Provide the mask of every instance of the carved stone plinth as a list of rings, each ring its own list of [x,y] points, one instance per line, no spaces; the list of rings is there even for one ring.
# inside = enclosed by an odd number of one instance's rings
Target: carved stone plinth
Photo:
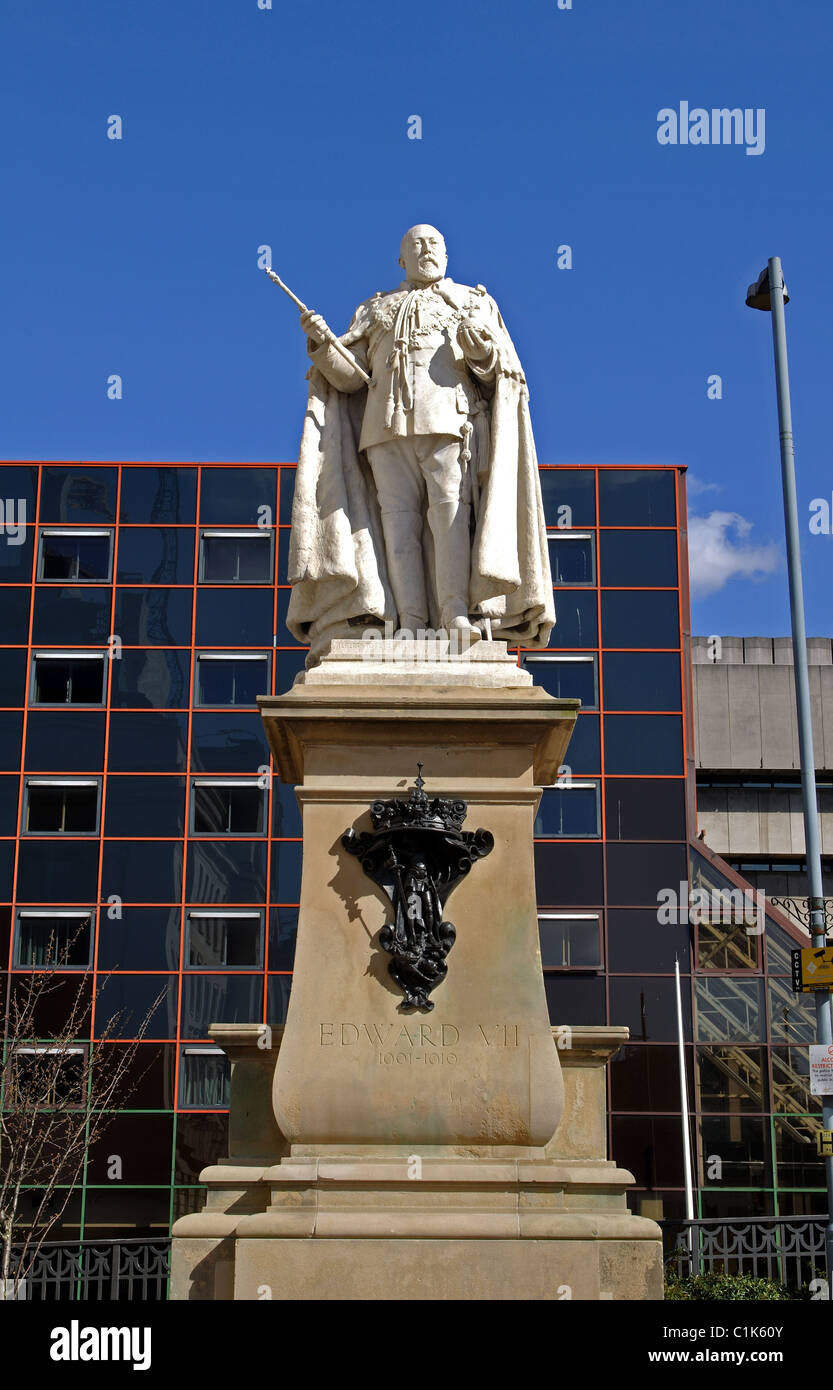
[[[271,1067],[255,1055],[257,1036],[213,1032],[232,1058],[232,1090],[233,1146],[228,1161],[202,1173],[210,1192],[204,1212],[180,1219],[174,1228],[173,1297],[273,1299],[660,1298],[661,1248],[658,1227],[628,1212],[624,1195],[631,1178],[605,1156],[604,1063],[626,1035],[624,1030],[575,1029],[552,1036],[540,962],[534,882],[533,823],[542,784],[554,783],[575,720],[577,701],[557,701],[537,687],[473,688],[379,685],[300,685],[284,696],[259,701],[281,780],[295,782],[303,814],[304,854],[295,974],[283,1038],[272,1037]],[[453,846],[464,825],[494,841],[470,869],[456,867],[450,907],[453,939],[446,972],[421,999],[390,966],[394,927],[412,911],[418,928],[433,911],[420,864],[430,880],[444,856],[428,847],[415,856],[401,836],[409,816]],[[426,805],[412,805],[414,773],[422,763]],[[394,889],[393,866],[412,865]],[[271,1072],[272,1114],[262,1104]],[[434,935],[447,945],[449,922]]]

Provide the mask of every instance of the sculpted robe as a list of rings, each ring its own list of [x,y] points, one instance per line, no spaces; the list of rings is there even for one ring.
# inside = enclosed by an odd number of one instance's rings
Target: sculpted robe
[[[528,647],[546,647],[555,618],[546,534],[526,384],[519,360],[494,301],[481,286],[473,289],[445,279],[416,291],[406,282],[390,294],[378,294],[359,306],[342,340],[375,382],[370,389],[330,345],[314,348],[295,488],[288,575],[292,588],[287,623],[296,639],[311,646],[311,663],[332,636],[360,636],[362,626],[396,621],[396,609],[388,580],[381,523],[372,476],[364,452],[375,444],[411,434],[442,434],[458,437],[468,454],[473,524],[469,602],[471,615],[491,618],[493,637]],[[492,348],[485,359],[467,361],[456,337],[461,321],[486,330]],[[432,589],[432,543],[429,526],[423,526],[423,547],[429,594]],[[436,600],[432,597],[431,623],[438,626]]]

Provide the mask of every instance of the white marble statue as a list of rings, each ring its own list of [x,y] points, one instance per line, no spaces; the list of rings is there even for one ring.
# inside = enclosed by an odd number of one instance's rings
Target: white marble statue
[[[406,277],[394,291],[377,293],[358,307],[337,351],[324,319],[307,309],[300,315],[310,357],[309,394],[298,463],[290,540],[288,626],[296,639],[311,646],[311,665],[332,637],[361,637],[363,628],[388,622],[414,632],[441,627],[473,640],[490,624],[492,637],[531,647],[546,646],[555,617],[546,535],[525,376],[496,304],[483,287],[461,286],[445,276],[447,254],[442,235],[431,226],[418,225],[403,236],[399,263]]]

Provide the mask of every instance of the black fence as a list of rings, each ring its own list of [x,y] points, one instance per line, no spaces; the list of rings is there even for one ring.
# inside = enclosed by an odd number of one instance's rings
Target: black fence
[[[21,1274],[16,1297],[30,1301],[104,1300],[163,1301],[167,1298],[170,1258],[170,1238],[45,1243],[33,1258],[26,1256],[22,1268],[20,1250],[13,1257],[13,1269],[20,1269]]]
[[[796,1289],[827,1278],[825,1246],[825,1220],[820,1218],[740,1218],[735,1220],[711,1219],[661,1222],[667,1269],[676,1271],[682,1277],[692,1274],[709,1273],[744,1274],[757,1278],[769,1278]]]

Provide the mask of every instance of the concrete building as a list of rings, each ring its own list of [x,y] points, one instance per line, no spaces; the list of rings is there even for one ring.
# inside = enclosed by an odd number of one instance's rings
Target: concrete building
[[[698,827],[706,843],[752,884],[773,897],[804,897],[807,890],[791,638],[749,637],[692,637],[692,651]],[[833,898],[833,643],[829,637],[808,639],[815,762],[819,799],[825,894]]]

